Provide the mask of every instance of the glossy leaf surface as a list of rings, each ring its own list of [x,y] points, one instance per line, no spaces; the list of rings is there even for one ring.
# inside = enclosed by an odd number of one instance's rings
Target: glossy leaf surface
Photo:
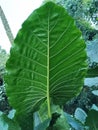
[[[85,48],[85,44],[81,37],[81,33],[76,27],[73,19],[66,13],[65,9],[51,2],[49,2],[39,8],[33,12],[23,24],[17,35],[10,53],[10,57],[6,65],[7,73],[5,80],[7,84],[7,93],[9,100],[11,104],[16,110],[18,114],[28,113],[33,112],[38,110],[41,104],[45,101],[47,101],[48,111],[52,101],[54,104],[63,105],[67,101],[76,95],[80,90],[83,85],[83,79],[85,75],[86,71],[86,62],[85,64],[86,57]]]

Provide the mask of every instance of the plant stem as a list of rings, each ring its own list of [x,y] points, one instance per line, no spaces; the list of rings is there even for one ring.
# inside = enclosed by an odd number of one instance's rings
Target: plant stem
[[[47,99],[48,111],[48,115],[50,119],[51,115],[50,105],[50,101],[49,88],[49,15],[48,18],[48,31],[47,32],[48,36],[48,40],[47,53]]]

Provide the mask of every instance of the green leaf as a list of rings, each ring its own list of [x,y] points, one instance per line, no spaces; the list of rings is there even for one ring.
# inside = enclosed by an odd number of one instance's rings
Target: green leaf
[[[10,119],[4,114],[0,112],[0,130],[21,130],[21,129],[17,123],[18,122],[14,122],[16,121]]]
[[[89,130],[98,130],[98,111],[92,110],[90,110],[87,117],[85,125],[86,124],[88,127],[89,125]]]
[[[16,109],[17,115],[26,114],[37,111],[42,104],[47,100],[48,113],[49,117],[51,116],[50,107],[51,102],[54,104],[61,105],[65,104],[65,102],[69,100],[73,97],[80,92],[81,88],[83,85],[83,80],[85,76],[86,70],[86,59],[85,44],[81,37],[81,32],[77,29],[71,16],[70,17],[64,8],[57,5],[51,2],[49,2],[39,8],[33,12],[23,24],[16,37],[12,48],[10,52],[10,57],[7,63],[6,67],[7,71],[7,75],[5,76],[5,80],[7,84],[6,90],[8,95],[10,104]]]
[[[96,68],[92,68],[88,69],[86,77],[98,77],[98,66],[94,67]]]
[[[21,114],[19,115],[16,111],[15,118],[14,119],[18,121],[19,125],[21,126],[21,130],[34,130],[34,125],[33,114],[32,113],[28,113],[27,115],[27,113]]]
[[[69,126],[67,121],[65,120],[66,118],[61,115],[60,119],[59,117],[58,120],[57,119],[56,123],[53,128],[53,130],[69,130],[70,128],[70,126]],[[51,129],[50,128],[50,130],[51,130]]]

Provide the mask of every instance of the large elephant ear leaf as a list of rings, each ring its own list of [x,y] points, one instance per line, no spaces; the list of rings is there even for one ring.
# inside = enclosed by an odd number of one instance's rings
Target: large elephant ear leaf
[[[40,106],[43,102],[47,100],[47,105],[49,110],[51,102],[55,104],[62,105],[78,93],[83,85],[83,79],[85,75],[86,71],[86,59],[85,44],[81,37],[81,33],[74,24],[74,20],[68,14],[65,9],[51,2],[49,2],[34,11],[23,24],[17,35],[12,48],[10,52],[10,57],[6,65],[7,73],[5,80],[7,84],[7,94],[9,98],[9,101],[14,108],[16,109],[18,114],[25,113],[29,113],[38,110]]]

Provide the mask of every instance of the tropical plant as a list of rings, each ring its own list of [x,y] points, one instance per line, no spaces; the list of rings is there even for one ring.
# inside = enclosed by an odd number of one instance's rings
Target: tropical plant
[[[12,48],[10,52],[10,57],[8,60],[6,65],[7,73],[5,77],[7,95],[10,103],[16,111],[15,116],[13,120],[17,121],[20,127],[16,129],[26,130],[30,130],[42,128],[42,130],[48,129],[59,130],[67,130],[70,128],[66,120],[64,113],[61,109],[64,104],[79,93],[83,85],[83,80],[86,74],[87,65],[86,60],[85,44],[81,36],[81,32],[77,28],[74,23],[74,21],[71,16],[69,16],[65,9],[51,2],[49,2],[33,12],[23,24],[16,37],[13,44]],[[40,119],[39,123],[36,125],[35,120],[36,118]],[[42,116],[41,112],[43,110],[43,105],[45,110]],[[65,124],[62,126],[61,124],[62,120]],[[45,118],[45,114],[48,115]]]

